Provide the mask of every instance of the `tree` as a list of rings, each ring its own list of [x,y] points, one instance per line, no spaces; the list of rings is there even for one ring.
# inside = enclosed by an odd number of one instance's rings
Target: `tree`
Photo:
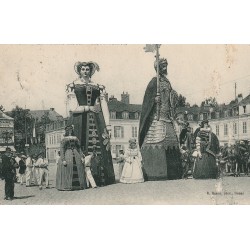
[[[29,110],[21,108],[22,107],[17,106],[10,112],[10,116],[14,119],[14,134],[15,148],[19,151],[24,151],[26,142],[29,143],[30,143],[30,139],[32,135],[32,130],[33,120],[29,112]]]
[[[38,140],[38,143],[40,143],[44,144],[45,142],[45,137],[46,125],[50,123],[51,123],[51,121],[49,117],[49,113],[47,110],[44,115],[40,118],[42,119],[36,123],[36,128]]]
[[[209,105],[211,107],[217,107],[218,105],[218,103],[215,97],[208,97],[210,98],[206,98],[205,101],[202,101],[201,106],[202,107],[206,106],[204,105]]]
[[[191,107],[200,107],[196,104],[195,104]]]
[[[185,107],[186,105],[186,97],[182,96],[180,93],[178,96],[178,100],[177,107]]]

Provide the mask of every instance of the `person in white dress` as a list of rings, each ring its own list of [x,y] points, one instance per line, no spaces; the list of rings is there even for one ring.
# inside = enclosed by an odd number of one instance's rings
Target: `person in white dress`
[[[31,186],[31,182],[33,177],[33,164],[32,159],[30,155],[27,155],[26,164],[26,187],[30,187]]]
[[[129,140],[129,147],[126,151],[124,156],[125,160],[125,163],[122,172],[120,180],[121,183],[128,183],[126,184],[133,183],[140,183],[144,182],[144,179],[142,169],[142,162],[141,164],[142,159],[140,151],[136,143],[136,139],[133,138]]]

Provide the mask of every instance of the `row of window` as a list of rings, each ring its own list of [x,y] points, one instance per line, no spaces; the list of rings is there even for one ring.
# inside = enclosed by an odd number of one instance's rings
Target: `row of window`
[[[124,138],[124,127],[122,126],[114,126],[114,137],[117,138]],[[131,135],[133,138],[137,138],[138,136],[138,128],[136,126],[132,126],[132,131]]]
[[[243,122],[242,125],[242,130],[243,134],[246,134],[247,132],[247,122]],[[233,123],[233,134],[238,134],[238,128],[237,123]],[[224,136],[228,136],[229,131],[228,130],[228,124],[224,124]],[[220,134],[220,126],[218,125],[216,125],[216,135],[219,136]]]
[[[139,113],[137,112],[131,112],[125,111],[121,112],[111,111],[110,114],[110,119],[139,119]]]
[[[237,116],[239,113],[238,107],[234,109],[222,111],[224,112],[222,113],[218,111],[216,112],[210,112],[200,113],[199,115],[189,114],[183,115],[185,114],[178,115],[181,116],[183,120],[184,118],[185,115],[186,117],[186,119],[190,121],[194,121],[193,120],[198,118],[199,116],[199,120],[210,119],[218,119],[222,117],[225,118],[233,116]],[[247,107],[243,106],[244,114],[246,113],[246,108]]]
[[[62,139],[62,134],[54,134],[52,135],[48,135],[47,138],[47,145],[49,145],[60,144],[60,143]]]
[[[62,134],[54,134],[52,135],[48,135],[47,138],[47,145],[49,145],[60,144],[60,143],[62,139]],[[114,137],[117,138],[124,138],[124,127],[122,126],[114,126]],[[136,126],[132,126],[131,135],[132,138],[137,138],[138,136],[138,128]]]

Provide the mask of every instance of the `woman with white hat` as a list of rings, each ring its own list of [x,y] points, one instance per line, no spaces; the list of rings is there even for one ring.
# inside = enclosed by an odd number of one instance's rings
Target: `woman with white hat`
[[[140,151],[137,146],[136,141],[137,140],[133,138],[129,140],[129,147],[126,151],[124,158],[125,158],[125,162],[121,176],[120,181],[120,182],[129,184],[130,183],[139,183],[144,182],[143,172],[142,169],[142,165],[141,163],[142,159]]]

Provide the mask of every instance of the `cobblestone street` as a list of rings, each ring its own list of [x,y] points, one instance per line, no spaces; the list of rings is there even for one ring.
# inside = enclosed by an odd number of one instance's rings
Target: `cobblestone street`
[[[40,205],[54,205],[58,204],[62,205],[71,204],[73,205],[90,204],[138,204],[208,204],[250,204],[250,177],[225,177],[219,180],[196,180],[192,179],[182,180],[163,181],[147,182],[139,184],[123,184],[119,183],[112,185],[95,189],[90,189],[78,191],[58,191],[55,187],[55,176],[56,170],[55,165],[50,165],[50,189],[39,190],[38,186],[27,187],[18,183],[15,184],[15,199],[12,201],[7,201],[3,199],[4,195],[4,181],[0,180],[1,205]]]

